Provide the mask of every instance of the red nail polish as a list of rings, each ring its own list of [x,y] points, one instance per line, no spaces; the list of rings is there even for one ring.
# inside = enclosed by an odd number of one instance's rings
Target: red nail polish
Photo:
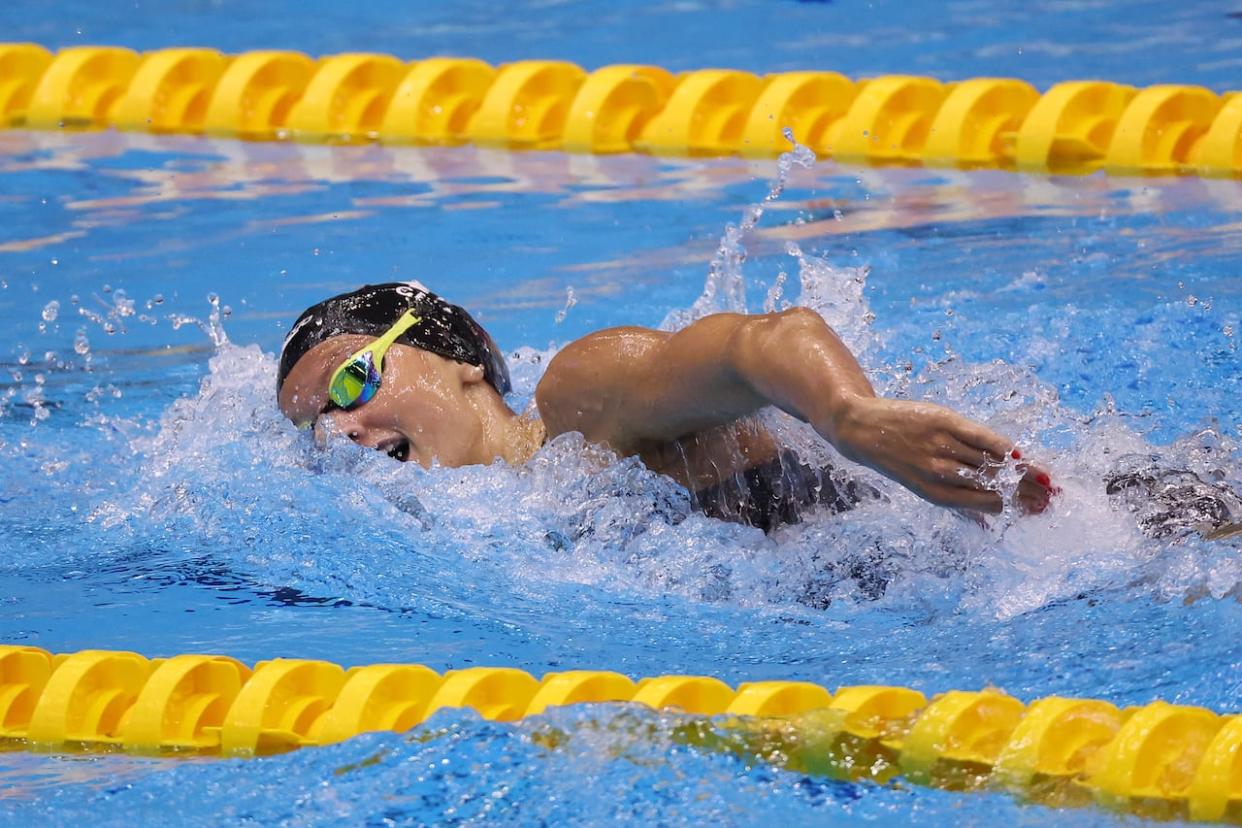
[[[1020,460],[1022,456],[1021,452],[1015,447],[1011,452],[1011,457],[1015,460]]]
[[[1045,487],[1050,487],[1051,483],[1049,475],[1041,473],[1036,476],[1036,482]]]

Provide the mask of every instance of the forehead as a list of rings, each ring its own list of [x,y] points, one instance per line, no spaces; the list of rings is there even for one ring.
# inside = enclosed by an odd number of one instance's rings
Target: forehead
[[[279,393],[278,406],[290,419],[297,421],[312,418],[320,413],[328,401],[328,383],[332,374],[346,358],[372,341],[375,337],[353,334],[343,334],[328,339],[318,344],[304,354],[291,369]]]

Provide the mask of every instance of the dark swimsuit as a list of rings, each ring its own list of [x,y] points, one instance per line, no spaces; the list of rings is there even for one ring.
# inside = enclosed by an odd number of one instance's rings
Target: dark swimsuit
[[[752,526],[768,532],[780,526],[799,523],[804,513],[813,508],[823,508],[834,514],[850,509],[871,492],[851,482],[839,486],[832,478],[832,467],[828,466],[818,469],[802,462],[794,452],[786,449],[773,459],[736,474],[716,484],[691,492],[692,506],[709,516]]]

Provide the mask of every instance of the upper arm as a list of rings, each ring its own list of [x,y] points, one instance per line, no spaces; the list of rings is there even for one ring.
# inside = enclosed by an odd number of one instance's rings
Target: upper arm
[[[591,441],[606,443],[619,451],[635,450],[644,443],[669,441],[734,420],[758,409],[764,402],[735,374],[732,357],[734,338],[751,317],[735,314],[717,314],[700,320],[676,334],[637,327],[605,329],[569,344],[552,360],[536,392],[536,403],[551,435],[578,430]]]

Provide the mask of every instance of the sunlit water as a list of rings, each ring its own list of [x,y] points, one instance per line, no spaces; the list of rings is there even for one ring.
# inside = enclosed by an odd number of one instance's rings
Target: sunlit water
[[[1231,181],[1027,177],[1004,173],[850,169],[793,158],[784,190],[772,198],[777,164],[497,153],[479,150],[288,147],[139,136],[0,133],[0,456],[7,471],[0,485],[0,639],[63,651],[102,646],[158,655],[217,651],[252,661],[281,654],[356,664],[405,660],[443,669],[480,665],[714,675],[731,682],[768,678],[911,685],[927,692],[995,685],[1024,699],[1062,693],[1138,705],[1157,698],[1235,711],[1242,699],[1239,538],[1208,543],[1187,526],[1155,539],[1141,530],[1151,508],[1105,494],[1109,474],[1147,465],[1190,470],[1224,488],[1242,488],[1238,350],[1242,187]],[[843,515],[818,515],[769,535],[692,513],[684,489],[566,435],[525,465],[423,470],[335,440],[323,451],[281,418],[273,404],[275,353],[288,325],[307,304],[363,282],[411,278],[468,306],[511,355],[515,408],[524,409],[549,357],[564,343],[607,324],[679,325],[708,311],[813,306],[844,336],[885,394],[946,403],[1015,438],[1027,454],[1050,467],[1063,493],[1045,515],[972,524],[843,461],[804,427],[772,413],[763,417],[804,455],[878,487],[886,498]],[[447,710],[409,736],[369,735],[335,747],[251,762],[162,762],[109,755],[70,758],[0,753],[4,819],[126,823],[161,818],[305,823],[508,819],[522,822],[841,820],[950,823],[1061,822],[1065,816],[1000,796],[825,782],[686,743],[678,717],[602,706],[506,726]],[[712,41],[717,64],[754,66],[755,55]],[[1206,55],[1171,80],[1214,81]],[[1147,67],[1101,48],[1094,68]],[[949,66],[962,41],[927,52]],[[1182,25],[1198,32],[1206,18],[1184,9]],[[1073,819],[1112,824],[1117,816],[1076,812]],[[1085,4],[1062,4],[1061,16],[1094,13]],[[340,43],[289,43],[322,52]],[[546,728],[569,735],[550,749]]]

